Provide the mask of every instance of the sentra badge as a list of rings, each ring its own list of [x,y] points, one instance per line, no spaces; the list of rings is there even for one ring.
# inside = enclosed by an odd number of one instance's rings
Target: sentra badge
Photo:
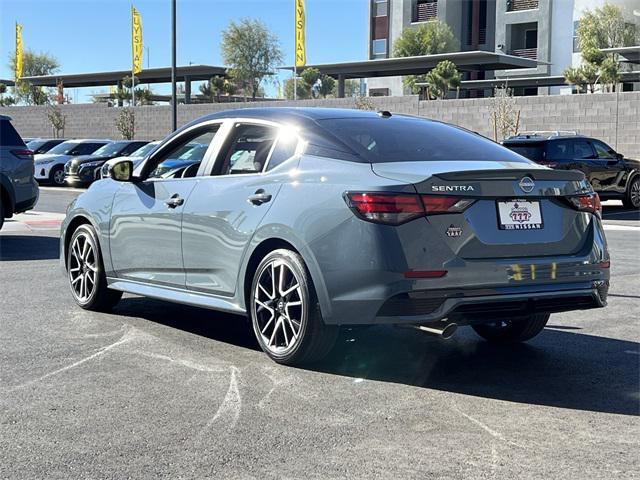
[[[432,191],[437,192],[455,192],[470,191],[474,191],[474,187],[470,185],[432,185]]]

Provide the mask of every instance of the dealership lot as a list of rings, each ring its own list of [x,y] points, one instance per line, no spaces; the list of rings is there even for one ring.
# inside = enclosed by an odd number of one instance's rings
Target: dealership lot
[[[640,281],[638,251],[640,219],[636,212],[625,211],[615,203],[605,206],[605,224],[612,256],[612,284],[608,308],[553,315],[545,332],[527,344],[502,348],[492,347],[464,328],[449,342],[404,329],[377,327],[361,331],[345,331],[331,360],[307,370],[277,366],[261,352],[243,318],[127,295],[111,315],[84,311],[75,306],[58,265],[57,225],[76,190],[42,188],[37,209],[8,222],[0,235],[0,300],[2,349],[0,353],[0,478],[118,477],[397,478],[636,478],[640,445]]]

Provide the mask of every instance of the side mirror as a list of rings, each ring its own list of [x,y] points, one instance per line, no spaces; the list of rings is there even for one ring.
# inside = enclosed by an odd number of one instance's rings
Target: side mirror
[[[109,171],[110,177],[114,180],[122,182],[131,182],[133,178],[133,162],[129,160],[123,160],[114,164]]]
[[[623,160],[624,156],[623,154],[619,153],[615,153],[615,158],[618,160]]]

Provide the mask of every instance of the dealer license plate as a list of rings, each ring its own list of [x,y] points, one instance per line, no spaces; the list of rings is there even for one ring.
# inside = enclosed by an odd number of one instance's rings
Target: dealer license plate
[[[509,201],[497,201],[499,224],[499,228],[505,230],[520,230],[543,229],[543,223],[540,202],[536,201],[511,200]]]

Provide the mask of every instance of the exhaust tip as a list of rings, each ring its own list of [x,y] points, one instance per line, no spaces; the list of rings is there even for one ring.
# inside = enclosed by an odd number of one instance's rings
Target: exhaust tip
[[[458,326],[456,323],[450,323],[442,330],[441,337],[445,339],[450,339],[456,333]]]

